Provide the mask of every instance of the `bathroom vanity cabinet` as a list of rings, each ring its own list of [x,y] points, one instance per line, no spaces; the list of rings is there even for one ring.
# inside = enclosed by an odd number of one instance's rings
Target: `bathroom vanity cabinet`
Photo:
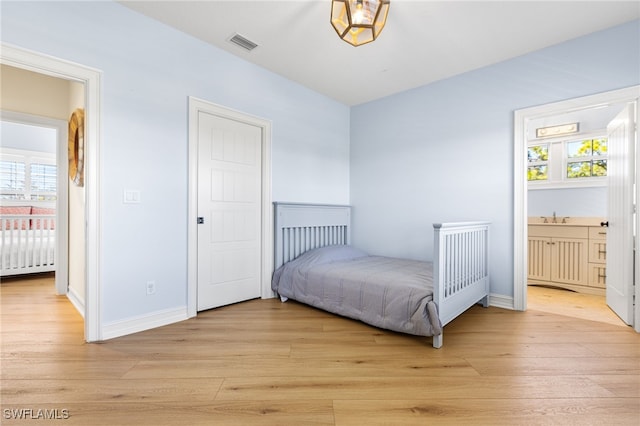
[[[606,228],[600,227],[596,221],[591,223],[581,224],[544,223],[528,224],[528,284],[534,284],[555,286],[581,292],[601,295],[605,295],[606,265]]]

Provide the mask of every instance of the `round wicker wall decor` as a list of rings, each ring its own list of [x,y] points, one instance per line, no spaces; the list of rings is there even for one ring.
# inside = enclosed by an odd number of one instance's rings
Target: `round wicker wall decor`
[[[84,186],[84,109],[76,109],[72,114],[69,121],[68,142],[69,176],[76,186]]]

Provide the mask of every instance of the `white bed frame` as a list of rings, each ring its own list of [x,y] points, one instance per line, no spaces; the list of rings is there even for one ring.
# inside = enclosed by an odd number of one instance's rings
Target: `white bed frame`
[[[490,287],[488,250],[489,236],[489,222],[465,222],[461,223],[442,223],[434,224],[434,298],[443,327],[469,308],[477,303],[487,306]],[[329,245],[351,244],[351,207],[344,205],[326,205],[276,202],[275,207],[275,239],[274,270],[308,250]],[[443,338],[441,334],[433,337],[433,347],[440,348],[443,343]]]
[[[54,224],[55,214],[33,215],[22,215],[12,214],[0,216],[0,276],[6,276],[55,271],[55,229]],[[36,220],[39,226],[32,226]]]

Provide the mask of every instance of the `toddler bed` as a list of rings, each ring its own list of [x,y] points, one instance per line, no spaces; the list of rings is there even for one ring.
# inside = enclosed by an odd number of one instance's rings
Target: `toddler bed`
[[[2,206],[0,218],[0,276],[6,276],[55,271],[55,209],[26,206],[22,207],[8,207]]]
[[[422,336],[433,336],[433,346],[438,349],[443,343],[442,327],[479,301],[487,307],[489,290],[488,249],[488,222],[474,222],[434,224],[434,262],[372,256],[350,245],[350,206],[280,203],[275,203],[275,269],[271,287],[284,302],[289,298],[333,313],[362,321],[381,328]]]

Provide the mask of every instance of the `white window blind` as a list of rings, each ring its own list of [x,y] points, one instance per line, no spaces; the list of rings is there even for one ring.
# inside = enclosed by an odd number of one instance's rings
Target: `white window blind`
[[[25,162],[6,160],[0,160],[0,187],[2,198],[14,198],[16,196],[25,192],[26,173]]]
[[[55,154],[11,149],[1,149],[0,154],[0,198],[18,200],[55,200],[57,188],[57,171]]]

